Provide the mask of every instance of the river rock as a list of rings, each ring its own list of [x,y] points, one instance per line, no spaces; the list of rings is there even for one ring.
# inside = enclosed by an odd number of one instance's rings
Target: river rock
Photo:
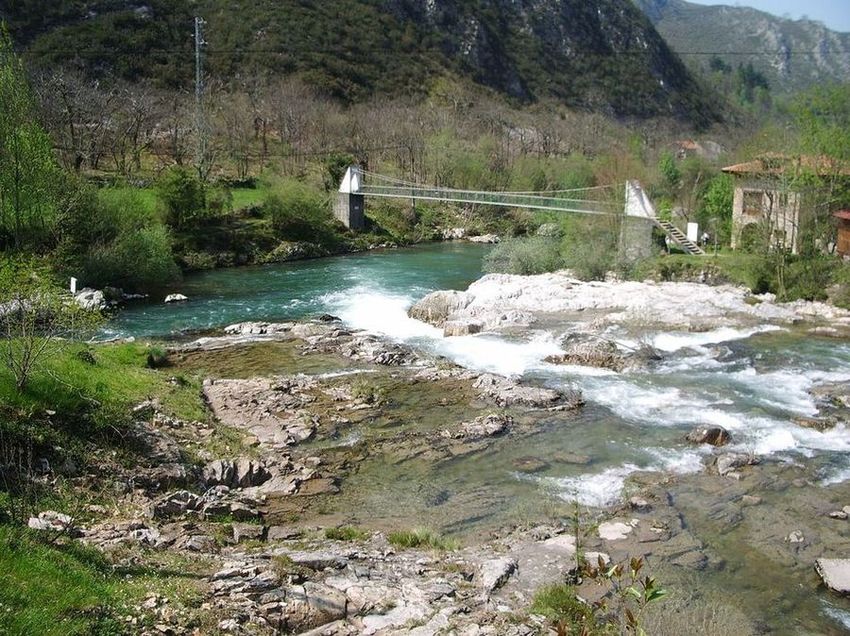
[[[272,335],[286,333],[292,330],[294,323],[244,322],[243,322],[230,325],[224,328],[224,332],[229,335]]]
[[[440,290],[427,295],[409,308],[408,314],[411,318],[431,324],[438,327],[444,327],[450,316],[457,311],[465,308],[472,299],[466,293],[450,290]]]
[[[207,488],[217,485],[225,485],[231,488],[246,488],[260,485],[270,479],[271,474],[263,463],[246,457],[233,460],[216,460],[208,464],[204,469],[204,483]]]
[[[166,303],[170,303],[187,301],[188,297],[182,294],[178,293],[173,293],[175,294],[170,294],[165,297],[164,302]]]
[[[490,374],[481,375],[472,386],[479,391],[482,397],[493,401],[500,406],[510,406],[515,405],[539,408],[556,408],[565,410],[580,407],[584,402],[581,392],[575,389],[567,392],[556,389],[533,387],[522,385],[516,380]]]
[[[827,587],[834,591],[845,595],[850,594],[850,559],[821,558],[816,561],[815,567],[817,572],[820,576]]]
[[[526,456],[512,460],[512,465],[518,472],[530,474],[543,471],[550,467],[549,466],[548,462],[540,458],[532,456]]]
[[[83,309],[91,311],[103,311],[109,306],[103,291],[86,288],[77,293],[74,297],[75,303]]]
[[[571,334],[561,343],[564,350],[563,354],[548,356],[545,361],[553,364],[587,366],[609,369],[620,372],[626,367],[625,357],[619,350],[615,343],[610,341],[584,334]]]
[[[500,238],[494,234],[485,234],[481,235],[468,237],[468,241],[473,243],[490,244],[495,244],[500,242]]]
[[[728,475],[737,468],[759,463],[757,459],[749,455],[740,453],[727,453],[717,458],[716,463],[717,472],[722,476]]]
[[[236,543],[240,543],[244,541],[253,540],[257,541],[262,540],[265,528],[262,525],[253,523],[232,523],[232,533],[233,539]]]
[[[447,337],[473,335],[481,332],[483,328],[481,323],[473,321],[449,321],[445,323],[443,335]]]
[[[723,446],[729,443],[731,436],[729,432],[724,428],[720,426],[698,426],[691,430],[686,437],[687,441],[694,444],[707,444],[715,446]]]
[[[509,416],[498,414],[489,414],[489,415],[477,417],[472,422],[463,422],[455,433],[449,435],[455,439],[461,438],[469,440],[476,440],[499,435],[505,432],[513,423],[513,419]]]
[[[510,558],[498,558],[486,561],[481,564],[477,580],[480,586],[487,592],[491,592],[500,587],[504,584],[517,568],[517,560]]]

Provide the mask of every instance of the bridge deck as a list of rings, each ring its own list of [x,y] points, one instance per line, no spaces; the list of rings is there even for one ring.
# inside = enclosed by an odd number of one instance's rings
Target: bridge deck
[[[384,185],[362,184],[356,193],[368,196],[477,204],[507,207],[523,208],[602,215],[622,214],[622,205],[612,201],[571,198],[518,193],[470,191],[444,188],[432,188],[417,186],[397,185]]]

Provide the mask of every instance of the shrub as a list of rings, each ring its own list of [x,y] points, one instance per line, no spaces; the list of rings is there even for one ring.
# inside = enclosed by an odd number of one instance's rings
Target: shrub
[[[608,272],[618,267],[619,251],[618,247],[619,233],[619,219],[606,217],[582,217],[571,219],[565,230],[565,235],[561,247],[561,252],[564,266],[570,269],[580,280],[602,280]]]
[[[506,240],[494,247],[485,258],[484,267],[485,271],[526,275],[537,274],[554,271],[563,267],[564,263],[560,253],[559,240],[547,237],[524,237]]]
[[[332,219],[326,198],[320,193],[303,183],[293,180],[286,180],[267,197],[262,207],[264,215],[270,220],[277,233],[283,238],[292,241],[300,241],[320,243],[326,243],[332,230]]]
[[[87,284],[96,286],[113,285],[132,291],[146,290],[164,285],[179,278],[180,274],[172,254],[170,237],[166,229],[159,224],[135,231],[122,234],[109,244],[92,250],[85,265],[84,278]]]

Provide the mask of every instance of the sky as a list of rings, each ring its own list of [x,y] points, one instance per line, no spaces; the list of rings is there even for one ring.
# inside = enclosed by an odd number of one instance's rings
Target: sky
[[[735,6],[748,6],[780,16],[788,15],[793,19],[798,19],[805,16],[811,19],[821,21],[828,27],[836,31],[850,32],[850,0],[729,0],[725,1],[709,0],[688,0],[699,4],[710,5],[725,4]]]

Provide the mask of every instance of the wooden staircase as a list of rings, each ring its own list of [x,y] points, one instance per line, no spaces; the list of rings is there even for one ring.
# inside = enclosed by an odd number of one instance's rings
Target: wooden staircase
[[[685,253],[693,255],[705,255],[705,251],[697,244],[687,238],[687,236],[672,223],[670,222],[655,218],[654,223],[665,232]]]

